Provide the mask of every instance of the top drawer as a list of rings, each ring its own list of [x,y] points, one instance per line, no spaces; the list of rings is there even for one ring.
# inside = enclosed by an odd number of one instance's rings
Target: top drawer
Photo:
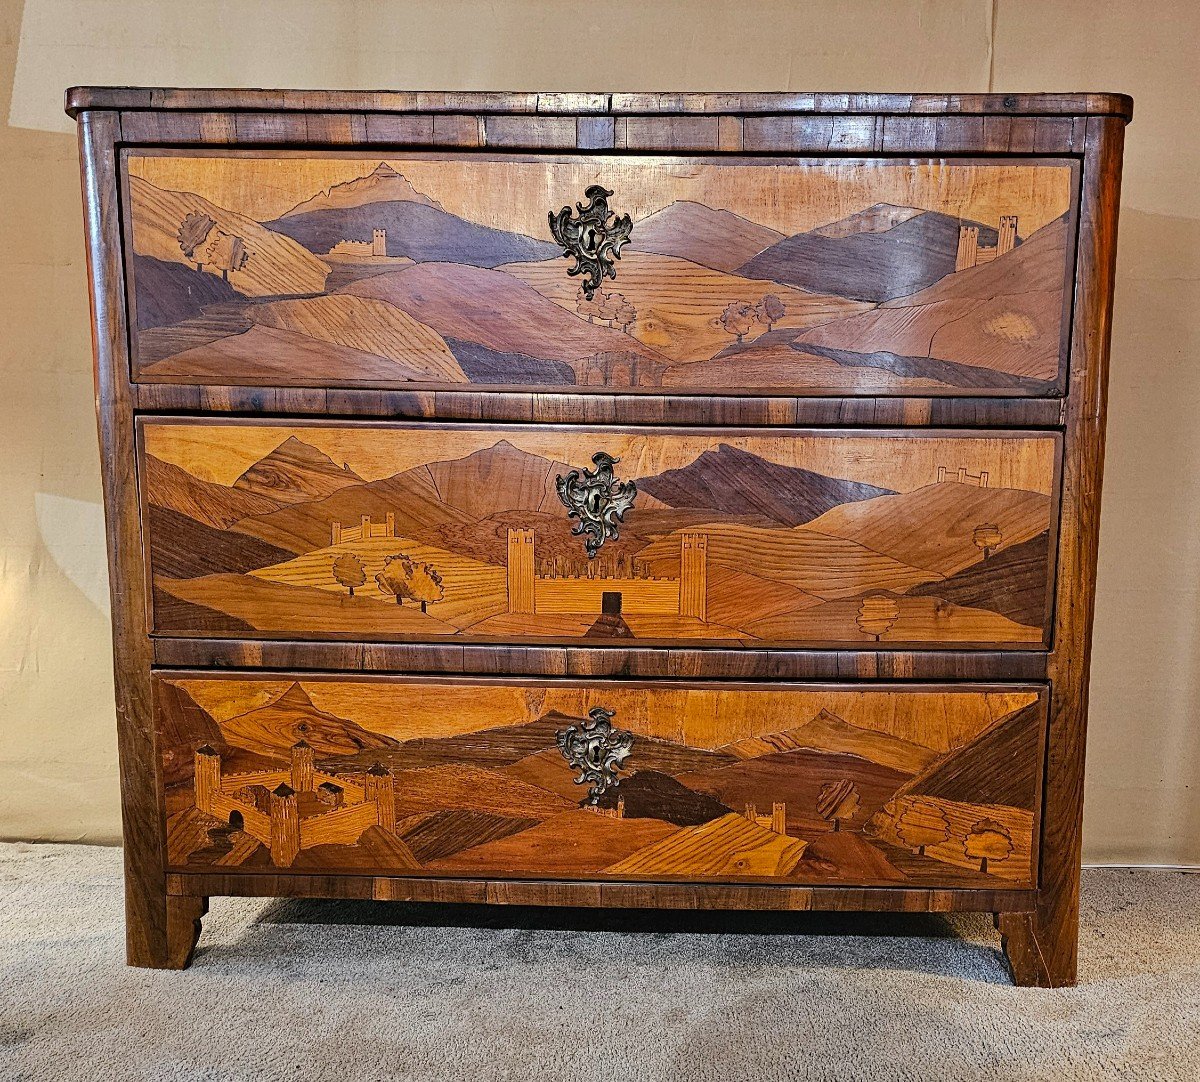
[[[122,159],[133,378],[143,382],[692,394],[1016,396],[1062,394],[1066,364],[1078,175],[1068,159],[816,159],[423,153],[174,151],[126,150]]]

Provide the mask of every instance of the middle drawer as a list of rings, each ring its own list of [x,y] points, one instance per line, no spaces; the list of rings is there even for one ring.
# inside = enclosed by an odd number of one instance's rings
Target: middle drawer
[[[1052,433],[931,430],[701,429],[226,420],[149,416],[139,420],[139,474],[155,635],[218,637],[652,645],[1038,648],[1047,644],[1057,505],[1059,437]]]

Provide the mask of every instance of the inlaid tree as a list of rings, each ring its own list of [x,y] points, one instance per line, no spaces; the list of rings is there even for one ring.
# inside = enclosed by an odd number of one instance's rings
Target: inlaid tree
[[[766,326],[768,331],[772,331],[774,323],[783,318],[786,312],[785,305],[779,297],[773,294],[766,294],[755,307],[755,315],[758,321]]]
[[[732,301],[724,310],[719,321],[726,332],[735,336],[738,344],[742,343],[746,334],[751,330],[756,320],[755,308],[745,301]]]
[[[1004,825],[993,819],[985,818],[976,822],[965,840],[964,850],[967,858],[980,860],[979,871],[985,874],[988,870],[989,862],[1002,862],[1012,853],[1013,845],[1010,833]]]
[[[355,589],[365,584],[366,580],[366,574],[365,567],[361,559],[353,553],[348,552],[339,555],[332,565],[332,574],[337,582],[348,589],[349,596],[353,597]]]
[[[603,318],[603,307],[605,294],[601,291],[597,291],[591,299],[587,298],[581,286],[576,294],[575,301],[577,312],[591,323],[598,318]]]
[[[877,642],[889,631],[899,616],[899,603],[897,599],[886,594],[874,594],[863,597],[856,618],[856,623],[860,631],[865,635],[871,636]]]
[[[973,531],[972,538],[974,545],[982,551],[986,561],[994,551],[1003,542],[1003,534],[998,525],[990,523],[976,525]]]
[[[195,270],[202,271],[205,261],[205,246],[209,235],[216,225],[215,220],[209,215],[199,212],[192,212],[185,217],[177,232],[177,239],[181,250],[187,259],[195,264]]]
[[[628,333],[637,318],[637,308],[622,295],[615,309],[614,322],[623,332]]]
[[[816,803],[816,809],[821,818],[833,823],[833,832],[839,832],[843,821],[851,819],[857,811],[861,802],[859,791],[853,782],[847,779],[828,783],[822,787]]]
[[[244,269],[249,261],[250,253],[242,237],[216,229],[210,234],[205,246],[206,262],[220,270],[223,281],[228,282],[230,273]]]
[[[622,304],[626,303],[624,296],[617,292],[610,292],[596,293],[596,296],[600,303],[600,317],[609,327],[613,327],[617,322],[619,312]]]
[[[410,556],[401,553],[385,557],[383,569],[374,578],[382,593],[395,597],[396,604],[401,605],[407,599],[419,602],[423,614],[427,612],[428,604],[444,599],[444,590],[439,573],[429,564],[413,560]]]
[[[939,805],[927,800],[914,799],[908,803],[895,825],[896,833],[906,845],[914,850],[919,856],[924,856],[927,847],[947,841],[951,835],[951,825],[945,812]]]

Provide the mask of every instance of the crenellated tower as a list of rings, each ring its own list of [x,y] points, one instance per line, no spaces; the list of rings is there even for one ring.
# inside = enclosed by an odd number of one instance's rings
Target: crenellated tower
[[[530,529],[519,529],[509,528],[508,533],[508,612],[530,614],[535,611],[535,554],[534,531]]]
[[[694,617],[703,621],[707,621],[707,556],[708,534],[695,532],[684,532],[681,536],[681,560],[679,604],[679,615]]]

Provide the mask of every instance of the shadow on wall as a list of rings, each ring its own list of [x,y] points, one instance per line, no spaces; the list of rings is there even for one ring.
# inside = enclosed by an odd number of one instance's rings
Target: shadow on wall
[[[1091,693],[1085,859],[1097,862],[1200,862],[1200,729],[1188,722],[1200,712],[1200,552],[1195,523],[1200,510],[1200,443],[1197,439],[1196,405],[1200,396],[1200,221],[1127,210],[1121,212],[1096,617]]]

